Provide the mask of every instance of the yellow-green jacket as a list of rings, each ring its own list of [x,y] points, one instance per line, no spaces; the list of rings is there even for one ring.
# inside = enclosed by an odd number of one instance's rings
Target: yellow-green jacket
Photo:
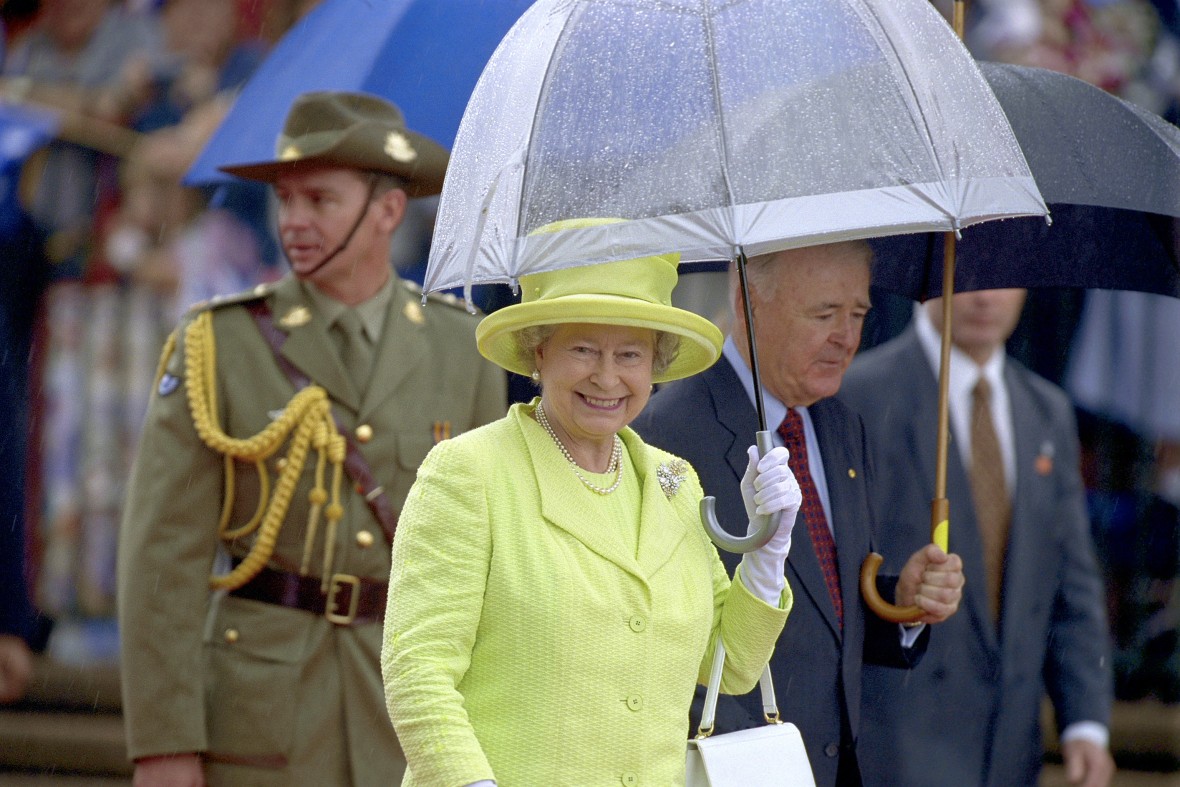
[[[698,519],[701,488],[693,470],[671,455],[647,445],[629,428],[620,433],[640,480],[642,503],[637,552],[631,553],[597,514],[596,497],[581,484],[550,438],[530,416],[532,405],[515,405],[505,419],[437,446],[428,456],[407,501],[394,551],[382,663],[388,707],[410,764],[405,786],[454,787],[493,778],[499,787],[539,785],[672,785],[683,782],[689,706],[696,683],[706,681],[714,638],[721,631],[729,653],[722,690],[743,693],[754,686],[787,617],[792,599],[788,588],[778,610],[753,597],[738,580],[732,583]],[[656,475],[661,464],[683,479],[674,491],[665,492]]]
[[[219,547],[218,518],[228,485],[222,457],[196,435],[186,387],[184,331],[198,309],[179,328],[180,343],[169,358],[149,408],[131,482],[120,537],[118,584],[125,713],[129,755],[135,757],[172,752],[204,752],[211,782],[229,784],[395,784],[404,762],[383,704],[379,671],[380,624],[337,626],[318,614],[209,592],[209,573],[227,571],[225,552],[241,559],[254,541],[251,535]],[[396,509],[400,509],[420,463],[439,437],[468,430],[504,415],[505,374],[477,355],[473,334],[476,318],[436,299],[422,307],[420,292],[400,283],[395,286],[367,391],[355,393],[321,319],[298,283],[289,277],[274,285],[209,306],[216,343],[216,408],[223,431],[239,439],[258,434],[280,414],[295,392],[245,306],[252,300],[266,299],[276,325],[287,334],[282,354],[331,396],[332,409],[346,429],[370,438],[359,447]],[[380,581],[388,578],[390,550],[380,524],[346,478],[331,570]],[[308,458],[268,565],[297,572],[303,555],[315,458]],[[253,465],[236,463],[231,526],[249,521],[258,505],[260,483]],[[321,520],[310,559],[311,574],[322,574],[326,527]],[[265,461],[271,481],[278,475],[286,446]]]

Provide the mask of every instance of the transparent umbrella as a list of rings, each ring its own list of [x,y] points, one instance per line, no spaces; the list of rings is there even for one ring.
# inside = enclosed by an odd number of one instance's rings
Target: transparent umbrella
[[[676,251],[684,262],[735,258],[743,278],[746,257],[798,246],[907,232],[952,231],[990,219],[1045,214],[1046,209],[1007,120],[970,55],[936,11],[924,0],[538,0],[511,29],[485,67],[460,124],[442,197],[425,282],[427,290],[518,280],[524,274]],[[744,540],[730,536],[715,522],[709,498],[703,504],[706,527],[718,545],[738,552],[756,548],[774,533],[774,521]],[[610,216],[623,222],[533,235],[534,230],[555,220]],[[771,444],[761,402],[759,445]]]

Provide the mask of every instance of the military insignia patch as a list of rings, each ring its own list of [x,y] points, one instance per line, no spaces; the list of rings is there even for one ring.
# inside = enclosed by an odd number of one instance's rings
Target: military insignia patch
[[[179,387],[180,379],[172,374],[165,373],[160,378],[157,390],[158,395],[162,397],[167,396],[175,391]]]
[[[403,163],[411,162],[417,158],[417,153],[412,146],[408,138],[399,132],[393,131],[388,134],[385,141],[384,152],[396,161]]]
[[[300,327],[307,324],[311,319],[311,314],[309,309],[303,306],[296,306],[289,311],[280,318],[279,324],[286,328],[293,328]]]

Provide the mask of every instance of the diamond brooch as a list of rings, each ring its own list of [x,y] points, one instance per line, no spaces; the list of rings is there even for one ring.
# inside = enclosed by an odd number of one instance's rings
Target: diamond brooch
[[[687,477],[688,466],[684,460],[677,459],[673,461],[660,464],[657,468],[657,478],[664,494],[670,499],[678,492],[680,486]]]

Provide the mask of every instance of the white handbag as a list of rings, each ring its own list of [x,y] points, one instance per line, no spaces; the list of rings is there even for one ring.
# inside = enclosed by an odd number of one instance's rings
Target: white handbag
[[[795,725],[780,721],[769,666],[764,667],[760,683],[766,726],[712,736],[714,719],[725,658],[724,646],[719,636],[697,737],[688,740],[686,760],[686,787],[815,787],[814,778],[800,733]]]

